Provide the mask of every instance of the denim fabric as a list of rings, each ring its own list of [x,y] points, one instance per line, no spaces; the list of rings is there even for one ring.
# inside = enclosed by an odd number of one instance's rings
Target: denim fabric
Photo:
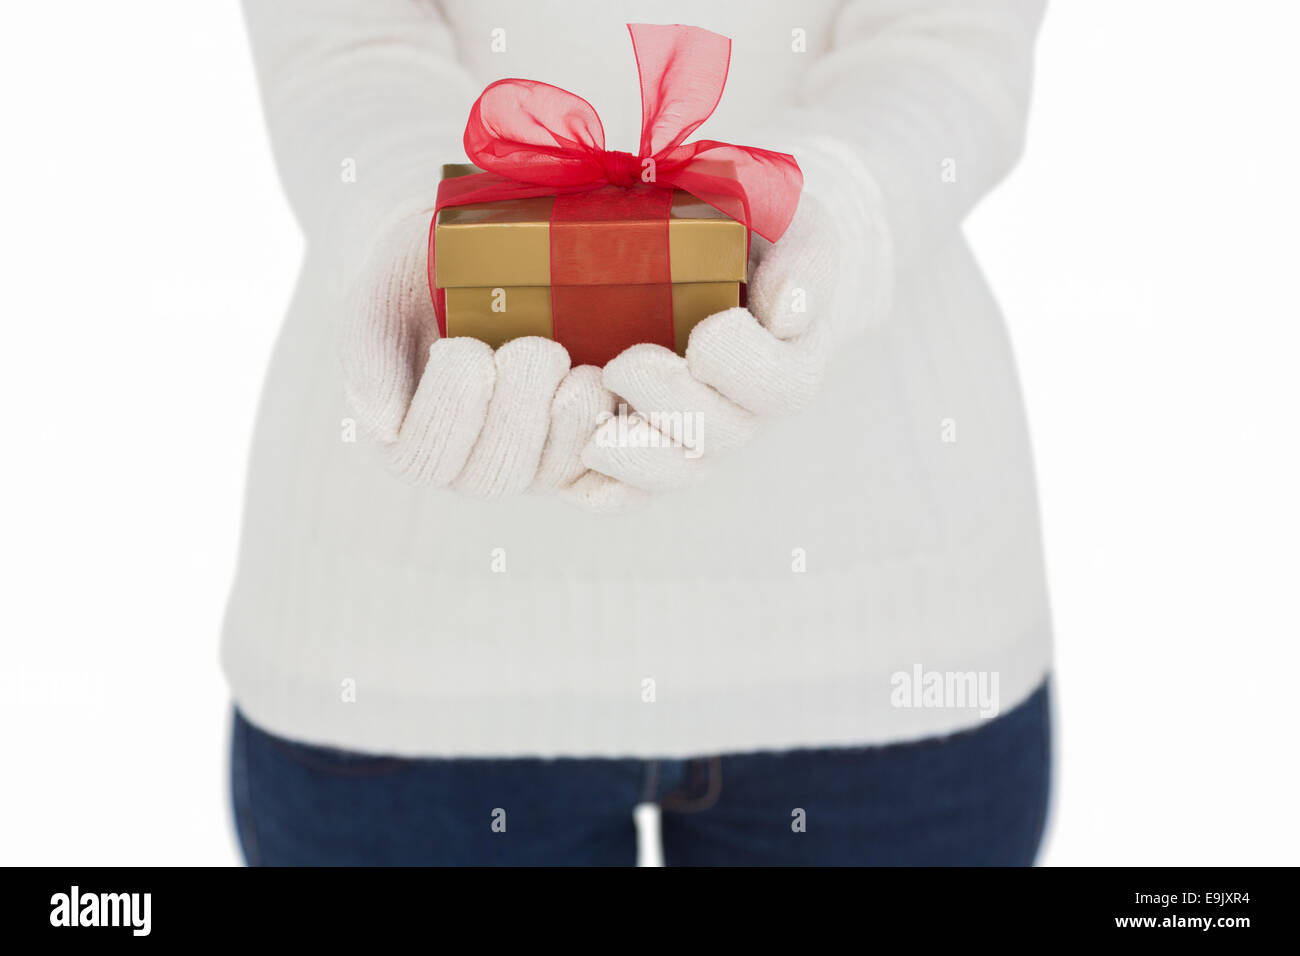
[[[1020,706],[969,731],[941,738],[881,747],[812,749],[734,754],[686,760],[597,759],[408,759],[368,755],[297,743],[265,733],[235,712],[231,777],[237,829],[246,862],[257,865],[632,865],[636,860],[636,832],[631,811],[637,803],[659,802],[665,864],[671,865],[1031,865],[1041,842],[1048,799],[1050,758],[1049,695],[1046,683]]]

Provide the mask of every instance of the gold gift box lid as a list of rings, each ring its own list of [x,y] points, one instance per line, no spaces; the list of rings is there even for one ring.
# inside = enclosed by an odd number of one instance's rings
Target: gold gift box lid
[[[550,249],[549,226],[555,196],[470,204],[441,210],[435,229],[435,285],[440,288],[550,285]],[[671,275],[673,283],[745,281],[747,257],[745,226],[710,205],[679,189],[673,195],[668,225]],[[444,164],[443,179],[482,171],[471,164]],[[620,223],[600,222],[592,227],[619,228]]]

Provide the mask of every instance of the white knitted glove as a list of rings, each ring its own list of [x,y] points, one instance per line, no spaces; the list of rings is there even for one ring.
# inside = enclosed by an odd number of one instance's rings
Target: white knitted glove
[[[840,292],[840,257],[850,245],[825,204],[806,193],[783,240],[773,246],[756,239],[748,309],[734,308],[707,318],[692,331],[685,359],[663,346],[644,344],[626,349],[602,370],[586,365],[570,370],[567,350],[553,341],[533,337],[514,340],[496,351],[472,338],[439,339],[427,285],[427,219],[422,214],[399,221],[375,246],[351,288],[344,350],[346,387],[351,404],[370,433],[386,444],[393,470],[406,479],[488,497],[525,492],[552,493],[594,512],[618,512],[642,505],[652,494],[688,485],[705,476],[711,459],[748,441],[762,417],[795,413],[806,405],[818,388],[831,345],[834,298]]]
[[[602,369],[586,365],[573,368],[558,388],[551,406],[551,424],[542,459],[532,486],[534,493],[555,493],[589,511],[603,513],[627,510],[643,502],[648,496],[642,490],[589,470],[582,460],[582,453],[596,428],[617,410],[618,398],[603,385]]]
[[[563,427],[570,427],[590,410],[584,405],[591,372],[575,377],[573,385],[557,392],[571,365],[567,351],[556,342],[534,337],[513,340],[494,352],[487,344],[468,338],[439,339],[427,284],[427,213],[399,220],[372,249],[358,275],[350,282],[343,348],[345,385],[349,401],[368,433],[387,445],[389,463],[395,472],[413,483],[453,488],[483,498],[526,492],[537,476],[550,427],[553,398],[576,406]],[[555,483],[567,464],[560,448],[547,457],[547,482]]]
[[[693,483],[706,474],[711,459],[746,442],[762,417],[795,413],[808,403],[821,381],[831,342],[831,318],[839,273],[840,237],[827,207],[806,194],[781,242],[755,250],[759,261],[749,285],[749,308],[733,308],[709,317],[692,330],[685,359],[660,345],[635,345],[614,358],[604,369],[603,383],[631,408],[628,416],[608,420],[597,429],[581,455],[583,463],[597,474],[647,492],[665,491]]]

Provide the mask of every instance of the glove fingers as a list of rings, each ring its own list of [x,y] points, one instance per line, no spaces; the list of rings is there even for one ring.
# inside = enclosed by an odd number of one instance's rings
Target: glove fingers
[[[431,343],[437,339],[436,320],[427,280],[427,219],[416,217],[401,221],[373,248],[350,283],[345,305],[342,350],[345,389],[349,403],[366,432],[385,442],[395,441],[418,386]]]
[[[463,470],[453,483],[457,489],[476,496],[492,498],[525,491],[536,474],[548,432],[552,400],[561,381],[569,370],[569,355],[559,343],[538,337],[526,337],[509,341],[495,352],[496,380],[484,423]]]
[[[783,341],[764,328],[745,308],[733,308],[709,317],[696,326],[690,336],[686,358],[689,369],[696,379],[708,384],[737,404],[756,415],[790,414],[806,406],[815,392],[823,374],[826,348],[825,336],[820,323],[815,323],[795,339]]]
[[[607,364],[604,370],[604,385],[624,399],[656,428],[675,442],[695,451],[712,454],[738,447],[748,440],[755,428],[754,416],[693,376],[685,359],[665,347],[641,343],[626,349]]]
[[[651,496],[645,491],[596,471],[587,470],[573,483],[559,491],[559,497],[590,512],[598,514],[612,514],[630,511],[644,506]]]
[[[637,413],[607,421],[597,429],[583,452],[582,461],[591,469],[645,491],[666,491],[690,485],[702,478],[706,472],[705,462],[697,453],[672,442]]]
[[[818,234],[815,213],[806,198],[785,236],[763,254],[747,287],[748,305],[761,324],[779,339],[790,340],[802,334],[809,328],[812,315],[828,313],[832,306],[832,302],[820,300],[834,287],[835,264],[833,247],[828,249],[826,237]]]
[[[572,369],[560,384],[552,401],[549,431],[538,468],[530,489],[537,492],[555,491],[570,485],[588,470],[581,462],[582,450],[603,418],[612,415],[617,406],[617,399],[602,383],[602,370],[596,366],[584,365]]]
[[[468,338],[437,340],[429,350],[429,359],[396,439],[389,447],[388,454],[393,471],[416,484],[448,485],[461,472],[484,424],[496,376],[492,349],[484,343]]]

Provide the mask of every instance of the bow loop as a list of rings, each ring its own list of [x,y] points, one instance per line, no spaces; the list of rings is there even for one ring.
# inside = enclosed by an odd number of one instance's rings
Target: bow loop
[[[594,108],[582,97],[547,83],[521,79],[503,79],[488,85],[471,109],[464,136],[464,148],[471,161],[480,168],[519,182],[559,186],[589,181],[602,175],[601,155],[604,151],[604,128]]]
[[[721,98],[729,69],[731,42],[729,38],[697,27],[674,25],[628,24],[639,72],[642,106],[641,155],[659,157],[676,148],[712,115]]]

